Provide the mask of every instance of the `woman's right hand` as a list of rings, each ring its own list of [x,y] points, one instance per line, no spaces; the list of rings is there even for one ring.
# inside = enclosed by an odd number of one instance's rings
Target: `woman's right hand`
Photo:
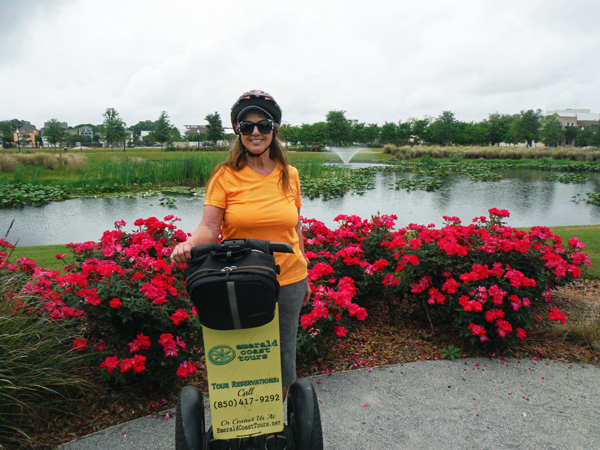
[[[191,258],[191,252],[193,245],[188,241],[180,243],[174,247],[173,251],[170,257],[171,262],[180,264],[187,263]]]

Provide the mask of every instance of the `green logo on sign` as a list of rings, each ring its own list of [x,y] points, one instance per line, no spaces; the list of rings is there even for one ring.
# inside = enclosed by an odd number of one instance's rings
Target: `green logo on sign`
[[[228,363],[232,361],[235,357],[235,353],[234,349],[228,346],[224,345],[214,346],[209,352],[208,355],[209,359],[213,364],[218,365],[223,365]]]

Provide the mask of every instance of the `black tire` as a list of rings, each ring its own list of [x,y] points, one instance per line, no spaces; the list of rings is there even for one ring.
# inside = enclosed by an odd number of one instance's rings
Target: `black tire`
[[[294,440],[296,450],[323,450],[323,440],[319,406],[315,390],[310,382],[304,379],[297,379],[295,383],[290,386],[287,406],[288,420],[288,424]]]
[[[202,393],[194,386],[185,386],[180,393],[177,404],[175,438],[176,450],[202,450],[205,431],[204,402]]]

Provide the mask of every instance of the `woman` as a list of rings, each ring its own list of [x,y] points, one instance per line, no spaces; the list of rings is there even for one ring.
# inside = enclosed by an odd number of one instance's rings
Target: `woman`
[[[288,164],[287,157],[276,136],[281,123],[282,111],[271,95],[259,90],[243,93],[231,109],[231,122],[238,139],[232,146],[225,162],[216,166],[207,185],[203,216],[200,224],[189,239],[175,247],[171,256],[173,262],[184,263],[190,260],[192,247],[215,242],[222,228],[223,239],[250,238],[291,243],[295,254],[275,254],[276,262],[281,268],[281,274],[277,277],[281,287],[279,298],[280,341],[282,372],[283,398],[287,393],[287,388],[296,380],[296,338],[300,308],[308,303],[310,295],[307,278],[307,264],[305,260],[300,218],[301,197],[298,170]],[[273,439],[267,438],[268,448],[286,448],[282,445],[283,435],[278,435]]]

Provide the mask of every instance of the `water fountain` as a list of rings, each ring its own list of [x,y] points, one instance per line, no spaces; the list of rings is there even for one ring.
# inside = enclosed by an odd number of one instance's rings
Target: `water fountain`
[[[353,156],[365,150],[365,148],[361,147],[334,147],[328,148],[326,145],[325,149],[333,152],[338,155],[343,162],[344,165],[348,165]]]

